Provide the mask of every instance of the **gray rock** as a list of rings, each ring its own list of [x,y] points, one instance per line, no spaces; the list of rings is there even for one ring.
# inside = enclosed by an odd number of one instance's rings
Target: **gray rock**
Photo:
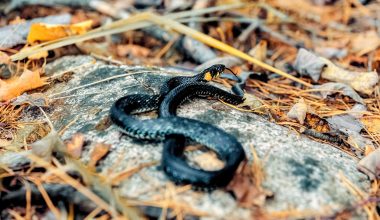
[[[13,10],[20,7],[24,7],[27,5],[35,5],[54,6],[60,5],[73,6],[71,7],[78,6],[76,7],[80,6],[84,7],[89,5],[90,0],[11,0],[9,4],[4,10],[5,13],[8,13]]]
[[[347,190],[340,180],[338,174],[341,173],[362,190],[368,190],[369,182],[364,175],[356,170],[356,159],[329,145],[319,143],[298,135],[289,130],[252,113],[240,112],[222,104],[218,101],[206,100],[197,100],[179,108],[179,115],[196,119],[213,124],[236,136],[243,145],[249,158],[251,154],[249,146],[252,145],[263,159],[266,176],[264,187],[274,193],[274,197],[266,202],[265,207],[268,211],[277,211],[292,208],[299,210],[312,210],[327,215],[351,206],[357,201],[356,197]],[[97,124],[107,118],[109,109],[113,102],[118,98],[127,94],[157,92],[161,84],[171,76],[178,75],[161,69],[122,66],[118,67],[98,63],[75,70],[73,77],[69,82],[56,85],[46,92],[51,95],[67,90],[72,92],[62,93],[51,97],[70,96],[52,104],[48,111],[56,129],[60,129],[76,119],[77,119],[63,134],[64,139],[70,138],[75,132],[81,132],[85,134],[87,140],[94,142],[104,142],[112,145],[111,151],[104,160],[100,162],[99,171],[106,173],[110,168],[114,172],[132,168],[142,163],[160,160],[162,144],[137,141],[121,134],[114,125],[104,130],[99,130]],[[250,211],[239,207],[236,202],[230,194],[220,189],[209,193],[195,192],[190,190],[177,195],[177,199],[189,205],[195,209],[210,213],[209,219],[250,219]],[[144,169],[121,183],[120,190],[123,196],[144,200],[148,200],[163,194],[163,189],[169,181],[157,165]],[[93,60],[85,56],[62,58],[49,65],[49,69],[61,68],[58,72],[74,68],[70,63],[80,65]],[[72,90],[72,88],[80,86],[120,74],[135,73],[129,76],[112,80],[81,89]],[[88,161],[88,144],[83,160]],[[327,212],[326,206],[330,208]]]

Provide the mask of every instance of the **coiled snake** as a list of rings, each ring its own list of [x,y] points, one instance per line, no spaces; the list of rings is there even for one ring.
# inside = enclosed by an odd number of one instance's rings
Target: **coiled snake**
[[[121,131],[130,136],[140,139],[148,139],[152,140],[165,141],[162,158],[162,168],[170,179],[177,183],[184,184],[191,184],[196,187],[205,188],[211,188],[224,186],[228,184],[232,178],[236,169],[245,156],[244,151],[241,145],[235,137],[212,125],[192,119],[176,116],[176,110],[179,105],[186,100],[195,97],[211,97],[220,99],[228,103],[236,105],[245,101],[241,96],[234,95],[216,87],[207,84],[207,82],[220,75],[226,68],[223,64],[217,64],[206,69],[194,76],[190,77],[181,76],[172,78],[165,82],[158,95],[139,94],[127,95],[117,100],[112,106],[110,110],[110,117],[113,123],[123,130]],[[191,166],[181,157],[184,151],[186,138],[198,143],[204,145],[215,152],[221,160],[225,161],[225,165],[222,169],[215,171],[208,171],[195,168]],[[159,117],[155,119],[140,120],[131,114],[150,111],[159,109]]]

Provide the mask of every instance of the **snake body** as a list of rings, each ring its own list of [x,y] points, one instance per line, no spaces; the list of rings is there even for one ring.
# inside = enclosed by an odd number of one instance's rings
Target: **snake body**
[[[191,184],[197,187],[214,187],[225,186],[232,178],[237,167],[244,158],[244,151],[241,145],[235,137],[210,124],[192,119],[176,116],[176,110],[179,105],[186,100],[195,97],[212,97],[221,99],[226,102],[233,104],[237,104],[243,101],[242,97],[237,96],[205,83],[218,76],[226,68],[222,65],[215,65],[192,77],[174,77],[167,81],[161,88],[160,94],[156,95],[141,94],[127,95],[117,100],[112,106],[110,110],[110,119],[125,133],[130,136],[140,139],[145,139],[161,141],[165,141],[162,159],[162,166],[165,172],[174,182],[184,184]],[[191,166],[181,157],[184,152],[186,138],[198,143],[204,145],[215,152],[221,160],[225,161],[225,165],[222,169],[215,171],[208,171],[197,169]],[[159,109],[159,118],[154,119],[140,120],[131,114]]]

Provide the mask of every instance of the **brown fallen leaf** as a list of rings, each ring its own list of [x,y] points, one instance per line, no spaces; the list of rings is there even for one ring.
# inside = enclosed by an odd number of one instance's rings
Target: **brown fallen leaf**
[[[0,101],[7,101],[20,95],[24,92],[33,89],[40,87],[46,84],[47,84],[46,79],[47,78],[41,77],[40,76],[40,70],[32,71],[26,69],[21,76],[17,77],[13,77],[9,79],[5,80],[0,80]]]
[[[257,45],[248,52],[248,54],[254,57],[256,59],[265,62],[267,54],[267,41],[263,40],[261,40]],[[253,68],[254,71],[260,71],[263,69],[260,67],[255,65]]]
[[[272,192],[266,190],[259,186],[253,182],[252,171],[251,167],[246,161],[240,168],[231,182],[227,187],[227,190],[231,190],[234,194],[236,198],[240,205],[246,208],[250,208],[254,206],[260,207],[264,205],[267,197],[272,196]]]
[[[29,33],[27,37],[27,42],[31,44],[37,41],[43,42],[57,39],[73,35],[77,35],[85,33],[92,27],[92,23],[91,19],[86,21],[69,25],[56,25],[41,23],[36,23],[32,24]]]
[[[88,164],[88,165],[90,168],[94,168],[99,160],[105,156],[108,153],[111,146],[111,145],[103,143],[96,143],[92,151],[90,156],[90,160]]]
[[[42,158],[47,161],[51,161],[52,153],[58,149],[62,149],[64,145],[64,144],[59,135],[54,129],[50,133],[43,138],[29,145],[32,147],[32,153]]]
[[[357,166],[358,170],[366,174],[371,180],[378,179],[380,178],[380,147],[359,161],[359,162]]]
[[[292,107],[287,114],[288,117],[292,119],[296,119],[301,123],[299,124],[304,124],[304,119],[305,121],[306,114],[308,111],[308,106],[305,102],[304,99],[301,98],[299,101],[299,102],[292,106]]]
[[[305,119],[305,126],[315,130],[316,131],[320,133],[326,133],[330,132],[330,127],[327,121],[319,117],[318,115],[310,113],[307,113]]]
[[[70,140],[65,143],[66,145],[67,153],[71,155],[74,159],[79,159],[81,155],[85,139],[83,134],[79,133],[77,133],[72,136],[71,140]]]
[[[351,46],[351,50],[359,56],[361,56],[376,49],[376,48],[380,46],[380,38],[376,31],[374,30],[370,30],[370,31],[359,33],[353,38],[352,37]]]
[[[118,57],[119,56],[128,56],[130,55],[134,57],[147,57],[151,52],[149,49],[141,46],[129,44],[125,44],[127,45],[117,45],[117,49],[116,49]]]

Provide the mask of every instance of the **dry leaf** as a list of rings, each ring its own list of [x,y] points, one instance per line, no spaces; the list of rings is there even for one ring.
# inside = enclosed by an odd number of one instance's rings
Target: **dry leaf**
[[[347,84],[355,90],[363,93],[369,95],[373,92],[374,86],[379,82],[379,77],[376,71],[368,72],[358,72],[348,71],[341,68],[337,66],[329,60],[322,57],[319,57],[312,53],[304,49],[299,49],[296,60],[294,64],[296,71],[302,75],[306,75],[311,77],[314,81],[318,81],[319,77],[335,82]]]
[[[323,61],[319,59],[319,57],[303,48],[302,48],[298,51],[294,66],[295,69],[299,74],[309,76],[315,83],[319,80],[321,73],[323,69],[326,65]]]
[[[292,107],[288,113],[287,114],[288,117],[292,119],[296,119],[301,123],[299,124],[304,124],[304,119],[305,121],[306,114],[308,111],[308,107],[304,100],[304,99],[301,98],[299,101],[299,102],[292,106]]]
[[[26,43],[26,38],[28,34],[30,27],[32,23],[39,23],[62,24],[66,24],[70,23],[71,17],[71,15],[66,13],[66,14],[55,15],[39,18],[37,18],[23,22],[24,23],[15,24],[11,24],[0,28],[0,47],[3,48],[11,48],[17,45]]]
[[[47,84],[46,79],[47,78],[41,78],[40,75],[40,71],[38,70],[35,71],[25,70],[23,74],[19,77],[14,77],[10,79],[6,80],[0,80],[0,101],[7,101],[20,95],[24,92],[33,89],[40,87],[46,84]]]
[[[90,160],[88,164],[89,167],[95,167],[98,161],[102,158],[108,153],[111,146],[112,145],[101,143],[96,143],[92,151],[90,156]]]
[[[330,125],[331,128],[338,130],[346,134],[350,135],[350,132],[360,132],[363,128],[363,124],[361,124],[361,122],[355,118],[349,115],[334,115],[334,116],[327,118],[326,119]]]
[[[380,38],[376,31],[374,30],[370,30],[370,31],[359,33],[353,38],[351,42],[351,46],[352,52],[356,53],[356,55],[361,56],[376,49],[376,48],[380,46]]]
[[[80,133],[77,133],[73,135],[70,141],[66,142],[66,146],[68,154],[70,154],[73,158],[78,159],[80,158],[82,151],[84,143],[85,137],[84,139],[84,135]]]
[[[54,151],[63,147],[65,145],[64,144],[57,132],[53,129],[50,133],[40,140],[37,141],[29,145],[32,147],[32,153],[42,158],[47,161],[50,161],[53,151]]]
[[[27,38],[27,42],[29,43],[33,43],[37,41],[43,42],[48,41],[54,40],[65,37],[73,35],[77,35],[85,33],[90,29],[92,25],[92,20],[89,20],[75,24],[69,25],[56,25],[41,23],[34,23],[31,27]]]
[[[260,61],[261,61],[265,62],[267,54],[267,41],[263,40],[261,40],[257,45],[248,52],[248,54],[252,56],[256,59]],[[260,71],[263,69],[260,67],[255,65],[253,69],[255,71]]]
[[[380,119],[378,118],[365,118],[361,119],[361,121],[365,126],[368,131],[368,132],[376,134],[380,134]]]
[[[363,93],[368,95],[372,94],[374,87],[379,81],[379,77],[376,71],[368,72],[354,72],[345,70],[337,66],[330,61],[324,58],[320,57],[320,59],[324,60],[327,66],[323,71],[321,77],[328,80],[342,83],[346,84],[350,86],[355,90]]]
[[[327,96],[338,92],[342,92],[342,94],[343,94],[350,97],[357,102],[364,104],[364,100],[361,98],[359,94],[354,91],[351,87],[345,84],[341,83],[335,83],[331,82],[329,83],[325,83],[321,85],[319,85],[313,86],[313,89],[321,90],[319,92],[324,99],[328,97]]]
[[[348,114],[358,119],[363,117],[363,116],[367,111],[367,110],[366,106],[362,104],[357,103],[351,108],[353,109],[350,109]]]
[[[357,167],[358,169],[359,170],[367,175],[371,180],[378,179],[380,178],[380,148],[379,148],[372,152],[361,160],[359,162]]]
[[[120,56],[125,56],[142,57],[147,57],[151,52],[149,49],[141,46],[129,44],[125,45],[117,45],[117,55]]]
[[[320,133],[326,133],[331,132],[330,126],[329,125],[327,121],[321,118],[317,115],[312,113],[307,113],[306,115],[305,122],[305,126],[310,128]]]
[[[247,107],[252,110],[257,110],[258,112],[263,105],[261,101],[254,95],[249,93],[244,93],[244,102],[238,105],[239,108],[243,108]]]
[[[349,137],[348,135],[347,143],[355,149],[361,149],[359,150],[364,151],[369,147],[374,147],[374,146],[371,140],[364,137],[359,133],[357,132],[350,132]],[[360,154],[361,152],[357,153]]]
[[[249,208],[253,206],[264,206],[267,196],[272,196],[272,193],[260,187],[256,187],[254,183],[253,184],[253,179],[250,166],[247,163],[242,166],[242,170],[236,173],[232,181],[227,187],[227,189],[233,192],[237,200],[241,206]]]

